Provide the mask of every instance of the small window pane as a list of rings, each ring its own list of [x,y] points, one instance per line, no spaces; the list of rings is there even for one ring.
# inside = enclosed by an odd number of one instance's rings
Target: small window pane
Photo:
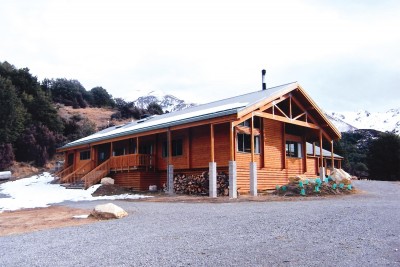
[[[302,156],[302,147],[301,143],[291,141],[287,141],[286,144],[286,156],[291,157],[301,158]]]
[[[86,160],[90,159],[90,151],[88,150],[86,151],[84,151],[80,152],[80,160]]]
[[[260,154],[260,136],[254,136],[254,150],[255,150],[254,152],[258,154]]]

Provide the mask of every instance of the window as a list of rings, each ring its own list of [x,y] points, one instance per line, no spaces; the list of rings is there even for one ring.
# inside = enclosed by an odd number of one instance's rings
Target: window
[[[153,151],[153,145],[150,143],[146,143],[148,144],[143,144],[139,146],[139,154],[144,154],[151,155]]]
[[[238,133],[237,136],[237,150],[241,152],[244,152],[251,153],[251,135],[246,134],[242,133]],[[258,154],[260,153],[260,137],[261,136],[257,135],[255,136],[254,137],[254,152]]]
[[[106,153],[104,152],[99,152],[99,161],[104,161],[106,158]]]
[[[183,155],[183,140],[181,139],[177,139],[179,140],[172,140],[171,149],[172,150],[171,152],[172,156],[179,156]],[[162,147],[162,156],[164,157],[168,157],[168,148],[167,141],[164,141]]]
[[[90,158],[90,151],[88,150],[86,151],[84,151],[80,152],[80,160],[89,160]]]
[[[261,118],[257,117],[252,118],[254,119],[254,128],[260,128],[261,122],[260,123],[260,119]],[[251,127],[251,119],[247,119],[249,120],[246,120],[239,124],[240,126]]]
[[[302,156],[302,147],[301,143],[296,142],[292,141],[286,141],[286,156],[291,157],[297,158],[301,158]]]

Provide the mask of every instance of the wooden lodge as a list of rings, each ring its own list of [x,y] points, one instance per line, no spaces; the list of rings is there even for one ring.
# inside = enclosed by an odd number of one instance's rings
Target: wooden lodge
[[[63,183],[84,182],[86,188],[97,183],[105,176],[114,178],[116,184],[138,190],[148,190],[150,185],[156,185],[159,189],[166,185],[168,192],[173,193],[173,174],[195,175],[209,171],[209,188],[210,196],[215,197],[217,172],[224,172],[229,175],[229,195],[235,198],[237,191],[254,195],[261,190],[272,189],[287,182],[289,177],[304,175],[311,178],[325,175],[325,170],[332,166],[340,169],[342,157],[333,153],[333,141],[341,137],[340,133],[301,86],[295,82],[206,104],[195,106],[184,110],[151,117],[119,126],[115,126],[67,144],[58,150],[65,153],[65,167],[58,175]],[[322,149],[321,143],[330,146],[330,151]]]

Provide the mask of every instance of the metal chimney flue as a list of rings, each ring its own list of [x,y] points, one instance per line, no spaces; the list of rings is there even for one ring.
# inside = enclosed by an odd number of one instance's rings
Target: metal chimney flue
[[[266,90],[267,89],[266,84],[266,76],[265,78],[266,74],[266,70],[264,68],[262,71],[262,90]]]

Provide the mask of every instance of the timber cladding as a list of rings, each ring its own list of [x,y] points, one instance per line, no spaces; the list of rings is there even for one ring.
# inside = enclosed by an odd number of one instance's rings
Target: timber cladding
[[[157,185],[158,190],[162,186],[160,178],[160,174],[158,172],[134,171],[128,172],[124,171],[124,172],[111,173],[110,176],[111,178],[115,179],[115,184],[121,186],[133,189],[139,191],[145,191],[149,190],[149,185]]]
[[[281,122],[268,119],[264,119],[263,123],[264,127],[264,164],[265,168],[269,168],[276,169],[283,168],[283,155],[284,151],[282,147],[283,143],[283,123]]]

